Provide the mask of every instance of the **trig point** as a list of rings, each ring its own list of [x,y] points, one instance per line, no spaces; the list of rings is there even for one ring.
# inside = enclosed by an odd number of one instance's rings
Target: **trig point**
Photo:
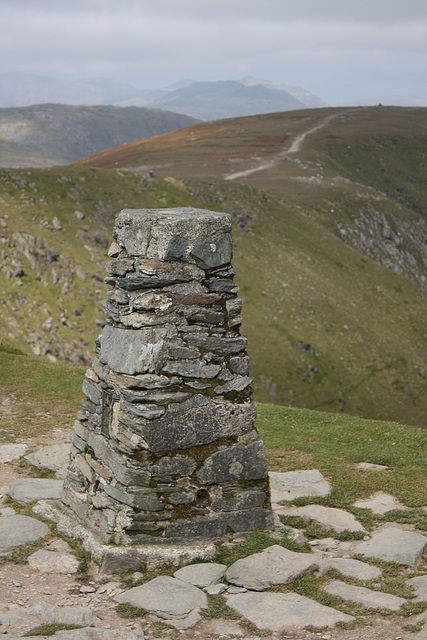
[[[156,210],[125,210],[117,215],[105,281],[112,287],[103,306],[108,322],[95,345],[96,356],[82,386],[86,398],[75,425],[71,460],[62,496],[63,509],[107,550],[109,568],[116,566],[113,557],[121,557],[128,568],[156,561],[210,556],[214,543],[258,529],[273,529],[265,449],[254,426],[257,411],[251,395],[246,339],[239,334],[242,304],[232,269],[231,215],[189,208]]]

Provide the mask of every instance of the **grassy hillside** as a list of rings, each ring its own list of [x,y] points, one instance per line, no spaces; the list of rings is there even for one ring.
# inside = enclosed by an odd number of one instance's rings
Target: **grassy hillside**
[[[192,124],[196,121],[190,117],[153,108],[137,107],[93,106],[74,106],[62,104],[41,104],[31,106],[0,109],[0,167],[50,166],[68,163],[83,157],[114,146],[167,132]]]
[[[0,307],[0,333],[3,344],[28,352],[84,363],[90,360],[94,340],[103,323],[99,302],[105,295],[103,267],[115,212],[123,208],[194,206],[231,212],[234,218],[234,262],[244,304],[242,333],[248,337],[256,399],[263,401],[425,426],[426,379],[425,286],[427,263],[425,236],[427,199],[423,137],[427,109],[371,109],[332,109],[282,113],[204,124],[105,152],[72,166],[30,171],[4,170],[0,175],[2,194],[2,235],[0,284],[7,293]],[[298,153],[278,157],[268,169],[235,179],[223,179],[231,173],[254,167],[276,156],[297,137],[323,123],[322,127],[306,137]],[[154,181],[144,175],[148,167],[156,169]]]

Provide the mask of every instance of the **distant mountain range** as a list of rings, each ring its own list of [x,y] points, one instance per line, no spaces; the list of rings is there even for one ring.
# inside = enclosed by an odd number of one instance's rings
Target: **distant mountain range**
[[[56,103],[74,105],[83,105],[106,104],[120,106],[140,106],[162,109],[184,114],[200,120],[209,120],[307,108],[328,106],[326,102],[301,87],[293,87],[283,84],[275,84],[267,80],[260,80],[247,76],[239,81],[197,82],[190,80],[182,80],[165,88],[141,91],[129,84],[109,79],[96,79],[92,81],[68,81],[21,73],[2,73],[0,77],[0,107],[20,107],[46,103]]]
[[[83,106],[52,104],[44,104],[18,108],[0,109],[0,166],[7,167],[49,166],[67,164],[88,155],[126,143],[169,132],[192,124],[196,121],[191,117],[162,110],[143,107]]]
[[[201,120],[212,120],[308,108],[328,106],[326,102],[302,88],[276,84],[250,77],[246,77],[239,81],[196,82],[184,81],[160,90],[146,91],[136,97],[117,103],[123,106],[134,105],[141,105],[160,108],[166,108],[175,112],[187,114]]]

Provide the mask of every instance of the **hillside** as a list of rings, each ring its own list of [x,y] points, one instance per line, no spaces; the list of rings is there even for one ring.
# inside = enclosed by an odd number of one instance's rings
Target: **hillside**
[[[123,208],[191,206],[228,211],[234,215],[234,262],[244,304],[242,333],[248,337],[257,400],[396,421],[425,427],[426,377],[426,217],[427,203],[425,141],[426,109],[362,108],[306,110],[201,124],[101,153],[71,166],[47,169],[2,171],[2,265],[0,283],[7,293],[0,307],[0,333],[3,343],[53,359],[64,358],[82,364],[90,360],[94,340],[103,322],[99,301],[105,296],[103,267],[115,212]],[[147,167],[155,169],[155,179],[146,177]]]
[[[65,164],[86,156],[121,144],[164,133],[195,123],[193,118],[166,111],[139,107],[87,106],[75,106],[55,104],[40,104],[27,107],[0,109],[0,167],[49,166]]]

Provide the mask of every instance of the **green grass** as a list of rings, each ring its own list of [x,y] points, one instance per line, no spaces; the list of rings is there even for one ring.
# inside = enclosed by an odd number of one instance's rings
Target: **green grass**
[[[54,635],[57,631],[78,629],[83,628],[79,625],[56,623],[46,623],[33,628],[27,632],[23,634],[23,637],[42,636],[50,636]]]
[[[318,468],[332,484],[331,495],[317,502],[330,506],[347,508],[358,498],[367,497],[378,491],[389,492],[407,506],[414,508],[424,506],[427,493],[427,432],[422,429],[385,421],[368,421],[343,414],[337,415],[300,409],[280,407],[260,404],[257,423],[266,446],[271,469],[284,471],[302,468]],[[362,471],[355,466],[360,462],[371,462],[389,466],[388,472]]]

